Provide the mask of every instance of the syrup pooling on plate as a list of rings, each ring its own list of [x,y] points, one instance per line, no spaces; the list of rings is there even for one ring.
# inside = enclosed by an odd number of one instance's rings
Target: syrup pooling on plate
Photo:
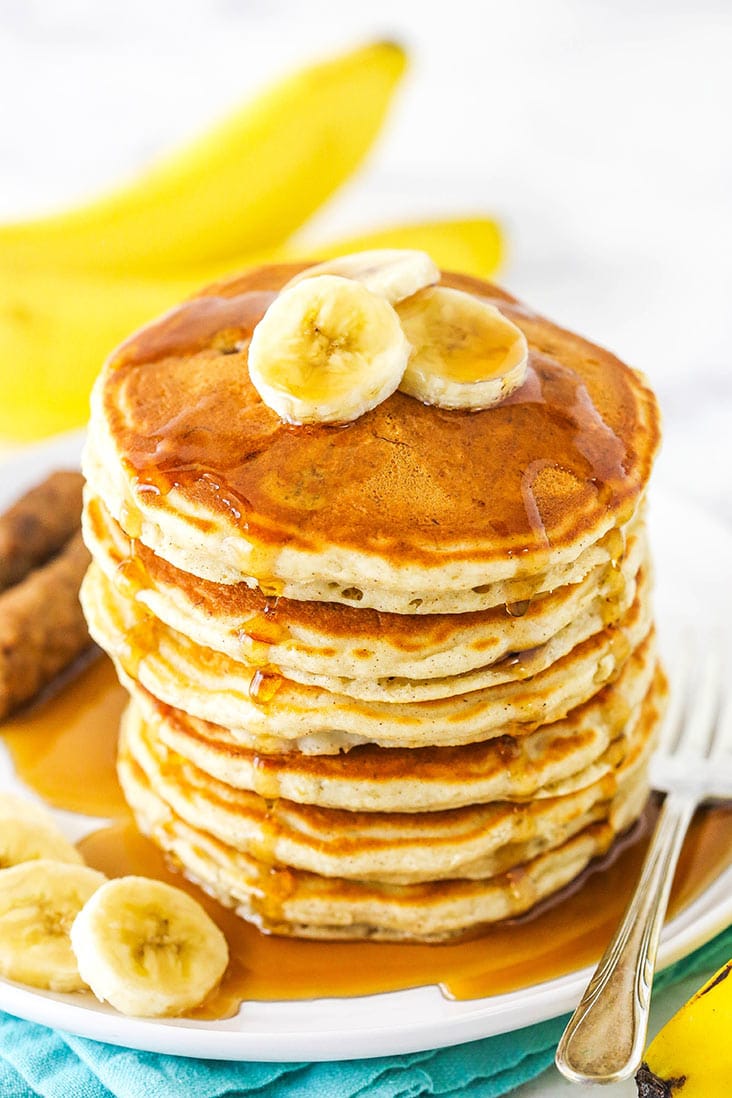
[[[440,984],[449,996],[459,999],[486,996],[530,986],[595,962],[612,933],[638,874],[647,836],[634,831],[609,859],[602,860],[570,887],[527,916],[488,928],[475,939],[438,946],[370,943],[318,942],[266,936],[187,882],[128,820],[91,833],[79,846],[90,865],[110,875],[144,874],[187,889],[202,903],[226,935],[232,958],[221,988],[191,1015],[198,1018],[221,1018],[233,1014],[246,999],[276,1000],[365,994],[431,984]],[[115,816],[125,811],[114,773],[118,718],[124,695],[107,660],[101,658],[35,710],[28,710],[0,727],[0,738],[9,746],[21,778],[57,807]],[[697,814],[685,844],[672,895],[671,916],[692,902],[730,863],[731,808],[706,808]],[[262,870],[263,913],[271,919],[289,890],[288,871],[273,865]],[[263,795],[275,800],[278,792],[276,775],[268,771],[262,756]],[[79,712],[92,711],[94,717],[81,728],[76,722]],[[521,888],[520,875],[513,874],[514,887]]]
[[[551,342],[531,351],[527,378],[521,388],[496,407],[478,413],[429,408],[399,392],[346,427],[289,427],[261,402],[247,378],[246,353],[247,339],[283,276],[272,270],[255,272],[235,284],[233,297],[206,297],[185,306],[164,323],[161,334],[154,325],[120,352],[105,387],[105,409],[123,462],[129,467],[138,495],[153,487],[144,500],[153,510],[173,487],[265,545],[285,529],[291,546],[315,550],[332,541],[365,550],[389,545],[407,559],[434,559],[428,536],[438,522],[441,550],[461,559],[460,541],[499,538],[501,554],[536,553],[566,536],[568,523],[584,523],[622,508],[646,473],[635,452],[626,452],[621,436],[623,418],[634,414],[630,395],[616,377],[612,399],[606,397],[601,370],[590,365],[587,378],[551,357]],[[215,343],[217,309],[224,331],[238,318],[236,349],[225,355]],[[449,451],[464,475],[451,486],[451,507],[444,508],[444,453]],[[521,310],[497,295],[494,302],[508,315],[526,323]],[[476,291],[470,280],[446,275],[445,284]],[[333,431],[345,432],[347,443],[333,446]],[[491,469],[490,485],[481,471]],[[188,387],[179,383],[184,368]],[[309,460],[297,459],[304,447]]]
[[[87,863],[111,876],[133,873],[153,876],[185,888],[201,902],[226,935],[232,962],[220,989],[191,1016],[212,1019],[230,1016],[248,999],[270,1000],[352,996],[436,984],[452,999],[471,999],[525,988],[592,964],[598,959],[617,924],[641,864],[655,807],[641,829],[636,829],[613,855],[595,864],[573,884],[527,917],[493,926],[469,940],[435,946],[410,944],[318,942],[265,935],[221,906],[167,866],[159,850],[127,823],[94,833],[79,844]],[[729,864],[729,829],[732,817],[730,809],[706,809],[697,815],[684,848],[674,887],[671,916],[689,903]],[[288,872],[281,867],[267,871],[265,911],[270,918],[289,891]],[[523,889],[519,873],[514,872],[513,887]]]
[[[18,776],[53,807],[94,816],[127,816],[129,811],[116,778],[115,763],[119,720],[128,696],[117,680],[110,662],[106,657],[98,657],[82,669],[77,667],[72,678],[58,683],[54,690],[0,724],[0,740],[9,751]]]

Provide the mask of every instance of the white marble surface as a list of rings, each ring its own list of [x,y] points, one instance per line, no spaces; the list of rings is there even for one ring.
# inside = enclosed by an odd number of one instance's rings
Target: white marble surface
[[[729,117],[732,99],[732,8],[725,0],[647,1],[517,0],[513,3],[370,0],[369,5],[298,0],[135,0],[101,5],[89,0],[0,0],[0,217],[9,218],[61,206],[129,173],[155,153],[202,126],[292,64],[349,43],[376,37],[395,37],[409,45],[413,66],[380,144],[364,170],[307,229],[312,238],[421,215],[487,211],[501,216],[510,236],[511,252],[502,280],[534,306],[604,343],[648,374],[661,398],[665,419],[665,445],[657,476],[681,495],[692,496],[732,524],[732,384],[728,353],[732,340],[732,156]],[[577,1092],[551,1072],[515,1094],[546,1098]],[[656,1022],[690,989],[659,995]],[[634,1094],[629,1085],[606,1089],[608,1097]]]

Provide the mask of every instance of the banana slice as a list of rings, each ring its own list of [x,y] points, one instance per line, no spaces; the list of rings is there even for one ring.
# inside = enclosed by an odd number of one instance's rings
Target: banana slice
[[[228,947],[223,934],[198,903],[182,890],[152,879],[130,876],[112,880],[99,889],[78,915],[71,929],[71,942],[82,975],[98,998],[109,1003],[123,1014],[153,1017],[176,1015],[199,1004],[219,982],[228,964]]]
[[[254,330],[248,356],[250,379],[264,402],[284,420],[294,424],[335,423],[352,421],[390,396],[400,384],[411,350],[394,309],[385,299],[374,294],[358,282],[335,275],[317,275],[281,292]]]
[[[104,875],[88,867],[44,859],[37,859],[0,871],[0,974],[18,982],[58,992],[76,991],[85,987],[69,939],[71,925],[84,904],[106,879]]]
[[[413,349],[399,389],[425,403],[449,409],[485,409],[503,400],[521,385],[526,375],[529,348],[524,334],[495,307],[459,290],[438,286],[425,289],[398,304],[396,309],[407,337]]]
[[[335,258],[313,266],[295,276],[286,286],[290,287],[306,279],[325,274],[335,275],[358,281],[373,293],[384,298],[392,304],[412,295],[424,288],[440,281],[440,271],[428,254],[422,251],[406,249],[378,249],[355,253]]]
[[[11,793],[2,793],[0,797],[0,870],[36,859],[47,859],[67,863],[84,864],[80,853],[61,833],[51,815],[36,803]]]

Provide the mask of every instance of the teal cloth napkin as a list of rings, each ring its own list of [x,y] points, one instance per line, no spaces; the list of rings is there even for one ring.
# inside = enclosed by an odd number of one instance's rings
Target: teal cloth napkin
[[[414,1098],[425,1094],[442,1098],[496,1098],[541,1073],[552,1062],[556,1045],[568,1018],[558,1018],[518,1031],[435,1051],[375,1059],[309,1064],[202,1061],[134,1051],[68,1035],[0,1013],[0,1095],[4,1098],[196,1098],[217,1098],[255,1095],[259,1098]],[[693,973],[717,968],[732,956],[732,927],[657,977],[656,984],[659,988]]]

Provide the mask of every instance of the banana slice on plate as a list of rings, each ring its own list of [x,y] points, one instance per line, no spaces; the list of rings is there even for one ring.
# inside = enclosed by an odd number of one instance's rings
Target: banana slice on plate
[[[48,859],[67,863],[84,864],[80,853],[63,835],[50,814],[34,802],[11,793],[2,793],[0,797],[0,870],[36,859]]]
[[[109,1003],[123,1014],[152,1017],[172,1016],[198,1005],[219,982],[228,964],[228,947],[223,934],[198,903],[182,890],[152,879],[130,876],[111,880],[100,888],[77,916],[71,929],[71,941],[81,974],[98,998]]]
[[[88,867],[38,858],[0,871],[0,974],[18,982],[58,992],[76,991],[85,987],[69,939],[70,926],[86,902],[106,879],[104,875]]]
[[[356,280],[325,274],[311,277],[279,293],[253,332],[248,354],[249,376],[261,399],[285,421],[293,424],[338,423],[354,420],[390,396],[400,384],[411,349],[394,308],[384,298],[373,293]]]
[[[358,281],[373,293],[383,297],[392,304],[412,295],[424,288],[440,281],[440,270],[428,254],[422,251],[409,249],[376,249],[341,256],[315,265],[296,275],[286,286],[290,287],[306,279],[325,274],[335,275]]]
[[[400,387],[402,391],[426,403],[449,409],[485,409],[503,400],[521,385],[526,375],[529,349],[524,334],[495,307],[465,292],[442,286],[434,286],[422,290],[395,306],[406,335],[413,348]]]

